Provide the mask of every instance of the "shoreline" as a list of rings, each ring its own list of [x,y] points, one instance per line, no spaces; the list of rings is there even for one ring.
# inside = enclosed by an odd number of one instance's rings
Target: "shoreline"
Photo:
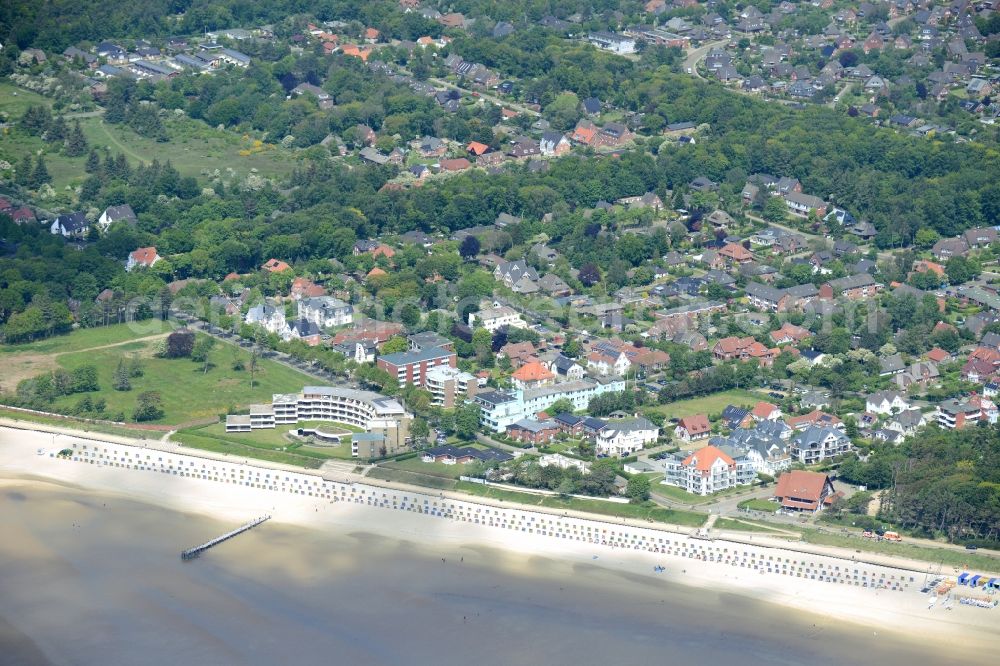
[[[1000,612],[956,606],[953,611],[927,610],[927,599],[919,593],[925,571],[888,569],[915,578],[903,592],[810,580],[831,571],[823,566],[850,565],[849,561],[819,554],[807,562],[800,560],[804,553],[754,539],[752,543],[725,539],[695,540],[685,535],[609,521],[569,518],[559,520],[557,514],[503,506],[505,522],[523,514],[541,516],[551,524],[537,534],[495,525],[456,508],[447,516],[426,514],[415,502],[439,498],[423,489],[422,494],[359,483],[350,485],[361,491],[354,501],[333,501],[296,492],[284,492],[156,472],[50,458],[51,438],[43,432],[0,428],[0,479],[6,484],[52,483],[169,508],[239,525],[265,512],[275,521],[313,530],[370,533],[416,542],[434,549],[483,546],[528,556],[539,556],[661,579],[693,588],[719,591],[721,584],[727,592],[856,625],[878,628],[922,643],[950,639],[971,653],[1000,645],[995,613]],[[613,547],[573,537],[587,520],[606,531],[617,524],[621,546]],[[805,574],[779,575],[764,572],[764,554],[805,566]],[[669,535],[676,544],[670,553],[639,549],[637,534]],[[400,505],[391,508],[372,496],[379,491],[403,494]],[[247,469],[274,472],[276,468],[236,464]],[[480,507],[492,505],[455,499],[454,503]],[[664,573],[653,573],[653,566],[666,566]],[[195,544],[178,544],[178,552]],[[87,434],[86,443],[101,441]],[[551,517],[563,526],[557,532]],[[744,549],[740,564],[736,549]],[[361,502],[367,488],[373,491]],[[725,562],[720,551],[726,548]]]

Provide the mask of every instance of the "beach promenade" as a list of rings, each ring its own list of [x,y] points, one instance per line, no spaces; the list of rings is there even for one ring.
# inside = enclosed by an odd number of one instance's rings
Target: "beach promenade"
[[[774,539],[755,537],[701,539],[691,535],[689,528],[657,526],[630,521],[604,520],[583,514],[523,508],[446,493],[434,493],[347,478],[333,479],[300,470],[177,451],[179,447],[130,444],[0,427],[0,471],[5,477],[45,479],[215,517],[237,525],[266,512],[273,520],[323,530],[362,530],[422,541],[434,545],[482,544],[515,552],[572,560],[666,579],[690,586],[724,589],[799,610],[903,633],[927,636],[954,633],[957,638],[975,626],[977,639],[1000,643],[995,610],[962,607],[949,612],[927,609],[927,599],[918,593],[927,576],[926,563],[910,564],[870,555],[863,561],[846,550],[810,546],[807,552],[792,549]]]

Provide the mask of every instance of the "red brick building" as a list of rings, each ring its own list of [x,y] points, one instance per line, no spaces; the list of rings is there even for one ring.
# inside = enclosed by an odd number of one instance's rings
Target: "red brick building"
[[[426,381],[426,373],[428,369],[440,366],[457,367],[457,357],[455,352],[441,347],[436,347],[417,351],[400,352],[381,356],[377,359],[377,367],[386,371],[392,376],[396,378],[399,385],[412,384],[416,386],[424,386]]]

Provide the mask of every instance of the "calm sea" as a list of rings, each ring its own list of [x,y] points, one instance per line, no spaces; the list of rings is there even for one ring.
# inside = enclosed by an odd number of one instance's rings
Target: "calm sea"
[[[0,490],[0,664],[51,664],[113,665],[318,664],[484,665],[499,664],[807,664],[814,666],[872,663],[917,665],[959,662],[860,627],[841,628],[824,618],[759,603],[721,589],[706,592],[675,585],[653,578],[473,547],[435,551],[406,542],[362,533],[320,533],[270,523],[215,548],[198,560],[182,563],[179,552],[234,527],[207,519],[63,487],[29,483]]]

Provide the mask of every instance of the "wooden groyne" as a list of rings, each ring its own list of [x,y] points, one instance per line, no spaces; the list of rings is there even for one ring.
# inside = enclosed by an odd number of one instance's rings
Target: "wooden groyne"
[[[196,558],[205,551],[221,543],[253,528],[261,524],[270,519],[270,515],[265,515],[229,532],[196,547],[181,552],[182,560],[188,560]]]

